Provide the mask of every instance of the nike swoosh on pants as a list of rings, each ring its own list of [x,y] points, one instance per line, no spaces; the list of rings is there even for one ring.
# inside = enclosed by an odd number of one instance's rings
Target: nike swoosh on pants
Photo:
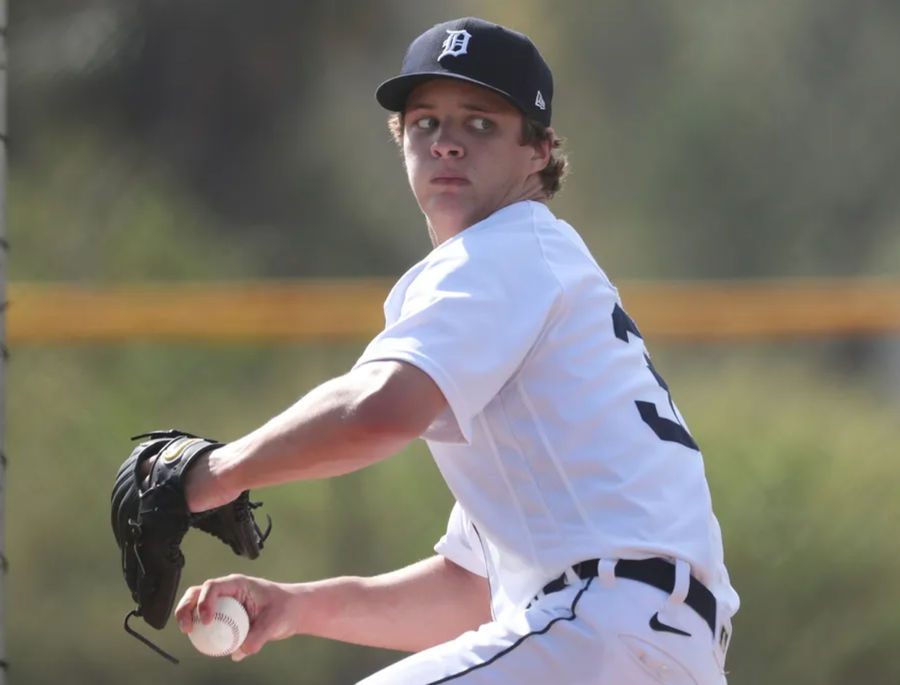
[[[649,624],[650,628],[655,631],[664,632],[669,632],[689,637],[691,636],[691,634],[678,628],[660,622],[658,616],[658,612],[651,617]]]

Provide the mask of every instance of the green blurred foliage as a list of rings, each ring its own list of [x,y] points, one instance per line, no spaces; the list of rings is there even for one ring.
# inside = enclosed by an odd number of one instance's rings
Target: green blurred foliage
[[[120,623],[130,605],[107,516],[113,472],[129,450],[128,436],[138,427],[184,426],[223,439],[234,438],[281,410],[312,385],[345,370],[360,348],[161,348],[147,345],[119,348],[43,348],[20,351],[11,370],[9,408],[9,483],[7,619],[9,650],[15,682],[156,683],[175,678],[179,683],[258,682],[350,683],[401,655],[304,637],[267,647],[261,654],[237,665],[198,656],[174,626],[146,633],[183,659],[177,670],[123,632]],[[874,396],[859,380],[802,361],[805,345],[785,350],[757,349],[694,352],[666,349],[656,359],[704,452],[713,497],[724,532],[728,567],[742,598],[729,665],[732,684],[842,685],[861,682],[888,685],[900,680],[898,604],[900,563],[893,540],[900,503],[893,493],[900,471],[894,452],[900,437],[896,404]],[[215,576],[238,571],[287,581],[383,572],[428,555],[444,527],[452,500],[422,445],[416,444],[398,456],[362,472],[333,480],[280,486],[257,493],[275,522],[271,539],[258,561],[241,560],[211,537],[192,532],[185,545],[188,560],[181,587]]]
[[[407,42],[432,23],[471,12],[513,26],[533,36],[556,73],[555,126],[568,140],[573,172],[554,209],[577,227],[614,279],[900,274],[900,93],[895,72],[900,59],[900,6],[892,0],[806,0],[712,3],[683,0],[464,1],[452,5],[392,0],[348,3],[217,0],[13,0],[10,4],[10,92],[9,263],[12,280],[106,282],[163,279],[397,275],[429,249],[424,229],[372,92],[380,80],[395,73]],[[732,576],[743,600],[730,659],[731,683],[827,684],[900,682],[896,525],[898,355],[894,340],[653,351],[704,452]],[[128,436],[144,428],[177,426],[229,440],[255,427],[317,383],[345,370],[364,346],[361,342],[339,346],[187,347],[144,344],[89,349],[75,346],[15,349],[9,364],[6,625],[12,681],[93,683],[350,682],[399,655],[300,637],[239,665],[200,658],[173,627],[151,635],[185,660],[177,671],[120,630],[129,602],[107,518],[112,475],[130,448]],[[451,499],[423,446],[415,445],[388,462],[342,479],[274,487],[261,495],[276,524],[262,559],[248,563],[197,533],[189,539],[183,585],[235,570],[284,580],[382,572],[423,557],[443,530]]]
[[[9,410],[9,481],[8,556],[12,559],[7,588],[9,649],[16,682],[122,683],[157,683],[174,676],[179,682],[206,683],[234,677],[227,664],[199,658],[173,624],[160,634],[138,621],[135,625],[186,661],[178,671],[126,634],[120,626],[131,601],[123,580],[109,522],[110,476],[132,447],[128,439],[137,426],[191,426],[194,431],[227,440],[251,429],[293,401],[313,385],[345,370],[360,349],[168,348],[137,346],[124,348],[23,350],[11,371]],[[238,558],[212,537],[194,533],[185,542],[186,564],[181,588],[213,576],[239,571],[287,581],[339,575],[380,573],[427,556],[443,529],[452,501],[422,445],[416,445],[397,457],[361,473],[330,480],[272,488],[259,495],[275,524],[263,556],[256,562]],[[392,658],[381,651],[357,649],[349,662],[346,649],[320,642],[300,641],[294,645],[278,645],[250,671],[255,682],[276,682],[302,667],[311,682],[346,682]]]
[[[858,377],[825,371],[802,359],[807,350],[799,346],[782,355],[756,351],[731,351],[721,359],[695,358],[689,371],[680,365],[677,399],[704,451],[715,508],[724,530],[726,559],[732,580],[742,597],[742,607],[735,619],[735,641],[729,656],[732,683],[824,684],[893,683],[900,681],[900,657],[893,646],[900,635],[900,621],[894,608],[900,598],[900,560],[892,534],[900,513],[900,503],[894,495],[898,466],[894,454],[900,431],[896,418],[900,404],[876,396]]]
[[[408,40],[436,21],[473,12],[530,33],[545,54],[556,75],[555,126],[568,139],[574,173],[554,206],[578,228],[614,277],[672,278],[876,274],[900,274],[900,138],[895,131],[900,111],[895,65],[900,63],[900,6],[893,0],[763,0],[752,3],[709,3],[690,0],[572,0],[566,3],[485,1],[450,5],[392,0],[369,3],[134,0],[33,0],[10,3],[11,164],[15,182],[9,231],[14,245],[27,245],[11,263],[14,278],[139,279],[193,271],[191,263],[213,261],[219,277],[393,274],[419,258],[428,241],[373,93],[378,82],[396,72]],[[170,256],[117,272],[117,250]],[[89,253],[100,244],[114,253],[102,263]]]

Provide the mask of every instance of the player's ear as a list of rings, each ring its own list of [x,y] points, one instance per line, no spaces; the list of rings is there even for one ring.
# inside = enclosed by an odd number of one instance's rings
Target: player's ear
[[[552,128],[546,127],[546,135],[538,140],[533,141],[530,145],[532,149],[531,161],[534,162],[534,171],[541,171],[550,163],[553,146],[553,141],[557,138]]]

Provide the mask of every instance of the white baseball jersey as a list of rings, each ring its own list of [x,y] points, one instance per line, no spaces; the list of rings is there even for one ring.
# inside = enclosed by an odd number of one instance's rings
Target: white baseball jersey
[[[590,558],[635,559],[660,556],[688,561],[694,575],[715,594],[726,616],[735,613],[739,603],[724,566],[720,529],[712,510],[701,454],[681,419],[664,382],[653,367],[637,327],[625,311],[618,294],[575,230],[537,202],[520,202],[504,208],[438,246],[399,280],[385,302],[386,328],[368,346],[356,365],[376,360],[402,360],[424,370],[442,390],[449,407],[423,435],[456,501],[446,533],[434,548],[442,555],[489,580],[495,618],[523,609],[543,585],[574,563]]]

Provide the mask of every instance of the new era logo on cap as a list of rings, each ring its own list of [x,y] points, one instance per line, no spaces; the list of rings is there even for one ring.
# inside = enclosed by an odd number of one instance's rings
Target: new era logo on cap
[[[535,46],[527,36],[502,26],[470,16],[436,25],[416,38],[409,47],[403,61],[400,74],[382,83],[376,91],[376,99],[386,109],[396,112],[403,111],[408,95],[421,83],[436,78],[458,79],[488,88],[507,98],[527,116],[546,126],[550,126],[552,105],[553,83],[551,71]]]

